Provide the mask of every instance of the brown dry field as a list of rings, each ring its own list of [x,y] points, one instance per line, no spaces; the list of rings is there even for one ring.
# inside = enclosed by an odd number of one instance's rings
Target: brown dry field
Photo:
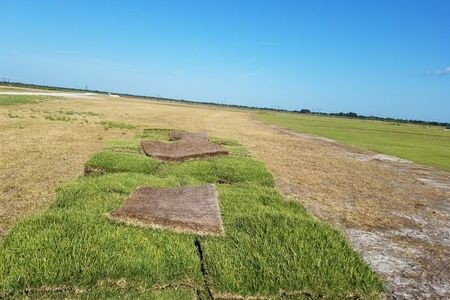
[[[416,165],[412,163],[381,158],[373,153],[342,145],[331,141],[291,132],[256,121],[252,111],[218,108],[207,106],[117,98],[105,96],[93,96],[89,98],[71,99],[55,98],[55,100],[26,105],[0,106],[0,238],[21,218],[46,208],[51,203],[55,188],[61,184],[82,174],[84,164],[92,154],[103,147],[109,139],[131,137],[146,127],[174,128],[207,132],[211,135],[235,138],[248,148],[253,156],[264,161],[275,176],[278,187],[285,195],[297,198],[312,214],[340,229],[377,272],[383,276],[396,299],[411,298],[450,298],[450,173]],[[137,129],[105,129],[99,121],[120,121],[136,125]],[[64,111],[85,113],[71,116],[77,119],[70,121],[52,121],[44,118],[47,114],[64,115]],[[12,112],[20,118],[11,118],[8,114]]]

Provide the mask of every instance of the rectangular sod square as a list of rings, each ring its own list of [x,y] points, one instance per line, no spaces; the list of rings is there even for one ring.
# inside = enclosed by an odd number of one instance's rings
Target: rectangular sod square
[[[150,141],[146,140],[141,142],[142,149],[146,155],[166,161],[181,161],[189,159],[226,155],[229,153],[219,145],[201,140],[195,140],[181,141],[172,143],[168,143],[157,141]]]
[[[223,233],[223,227],[219,208],[216,187],[212,184],[205,185],[173,188],[162,188],[144,187],[138,188],[122,206],[111,213],[109,218],[126,223],[147,227],[169,229],[177,231],[188,232],[199,234],[219,234]]]

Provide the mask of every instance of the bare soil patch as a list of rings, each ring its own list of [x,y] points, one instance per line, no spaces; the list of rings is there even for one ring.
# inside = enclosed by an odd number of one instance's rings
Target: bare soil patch
[[[211,234],[215,235],[223,233],[223,229],[216,188],[212,183],[207,185],[173,188],[162,188],[142,187],[136,190],[124,204],[109,215],[110,219],[130,224],[146,227],[167,229],[198,234]]]
[[[206,139],[204,139],[203,134],[189,133],[187,135],[174,135],[177,137],[183,138],[183,136],[186,138],[176,142],[168,143],[157,141],[150,141],[146,140],[141,142],[141,147],[146,155],[166,161],[181,161],[189,159],[210,157],[215,156],[227,155],[229,153],[219,145],[210,142]]]

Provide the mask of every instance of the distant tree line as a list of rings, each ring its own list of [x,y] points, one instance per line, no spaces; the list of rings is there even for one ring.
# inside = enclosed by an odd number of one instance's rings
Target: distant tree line
[[[354,112],[342,113],[344,112],[334,113],[313,112],[308,109],[302,109],[299,111],[295,110],[291,112],[302,114],[308,114],[326,116],[342,117],[359,119],[372,120],[391,122],[398,123],[407,123],[423,125],[438,126],[443,126],[450,130],[450,123],[446,122],[427,121],[410,119],[402,119],[398,118],[384,117],[360,115]]]
[[[371,116],[359,115],[355,112],[351,112],[343,113],[345,112],[333,113],[315,112],[308,109],[292,110],[263,107],[229,104],[197,101],[182,99],[176,99],[160,97],[138,95],[123,93],[114,93],[114,94],[125,97],[129,97],[141,99],[164,101],[179,102],[191,104],[216,106],[243,109],[270,111],[281,112],[288,112],[302,114],[308,114],[322,116],[328,116],[348,118],[371,120],[383,121],[397,123],[406,123],[433,126],[442,126],[450,130],[450,123],[446,122],[427,121],[410,119],[404,119],[385,117]],[[90,92],[102,94],[107,94],[110,92],[95,90],[81,89],[50,86],[16,82],[8,82],[2,81],[0,85],[4,85],[29,88],[34,88],[50,90],[67,91]]]

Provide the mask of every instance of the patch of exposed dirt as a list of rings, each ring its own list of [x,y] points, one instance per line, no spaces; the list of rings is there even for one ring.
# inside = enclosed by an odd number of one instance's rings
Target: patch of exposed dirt
[[[172,229],[170,230],[200,234],[211,234],[215,235],[223,233],[223,229],[216,188],[212,183],[207,185],[171,188],[162,188],[144,187],[138,188],[122,206],[108,215],[110,219],[126,223],[132,225],[155,228]]]
[[[177,142],[169,143],[158,141],[145,140],[141,142],[141,147],[146,155],[166,161],[181,161],[196,158],[203,158],[207,157],[227,155],[229,153],[219,145],[208,141],[206,133],[183,133],[177,132],[171,134],[170,138],[178,140]]]

